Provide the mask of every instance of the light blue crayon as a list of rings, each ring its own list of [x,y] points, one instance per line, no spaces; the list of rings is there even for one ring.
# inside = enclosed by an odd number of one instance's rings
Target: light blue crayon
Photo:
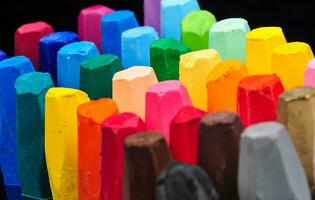
[[[115,55],[121,58],[121,34],[126,30],[139,26],[138,22],[133,12],[128,10],[120,10],[106,15],[101,18],[101,40],[102,52],[103,54],[107,54],[107,53]]]
[[[181,25],[180,25],[183,18],[190,12],[196,10],[200,10],[200,7],[197,0],[165,0],[161,1],[161,37],[167,38],[171,38],[175,39],[179,41],[181,40]]]
[[[18,171],[17,148],[16,131],[16,108],[15,101],[16,103],[15,90],[15,82],[18,77],[23,74],[35,71],[33,66],[31,62],[27,57],[23,56],[16,56],[4,60],[0,62],[0,162],[1,162],[8,199],[16,200],[21,199],[21,191],[19,178]]]
[[[250,28],[247,21],[241,18],[230,18],[218,22],[213,25],[209,32],[209,47],[217,50],[220,54],[223,59],[238,59],[245,62],[246,58],[246,33],[250,31]]]
[[[144,26],[140,27],[137,27],[123,32],[122,35],[122,44],[121,42],[122,50],[122,63],[125,68],[138,65],[139,66],[150,66],[150,46],[153,41],[159,39],[157,31],[153,28],[148,26]]]
[[[76,89],[80,89],[80,64],[87,59],[91,57],[99,55],[98,50],[96,46],[93,42],[81,41],[83,42],[75,42],[67,45],[63,47],[58,51],[57,60],[57,78],[58,86],[63,87],[67,87]]]

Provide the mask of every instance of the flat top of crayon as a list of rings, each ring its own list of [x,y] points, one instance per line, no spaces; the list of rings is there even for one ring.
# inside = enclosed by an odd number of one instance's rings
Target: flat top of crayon
[[[126,146],[136,146],[140,147],[145,146],[151,146],[160,141],[164,139],[163,135],[158,132],[154,131],[146,131],[148,132],[143,132],[132,135],[126,138],[125,142]]]
[[[180,124],[185,123],[183,124],[196,120],[201,120],[199,119],[207,113],[202,110],[189,106],[185,106],[177,112],[177,113],[173,119],[171,123],[172,124]]]
[[[241,137],[245,137],[253,139],[264,138],[268,138],[274,140],[278,138],[279,134],[283,133],[284,130],[285,132],[285,127],[281,124],[277,122],[262,122],[264,123],[259,123],[251,126],[246,129],[245,130]]]
[[[85,55],[93,49],[96,49],[96,47],[94,43],[93,42],[81,41],[80,42],[76,42],[68,44],[61,48],[58,52],[58,54],[76,54]]]
[[[249,31],[248,23],[247,20],[246,20],[242,18],[229,18],[220,21],[214,24],[211,28],[211,32],[231,32],[237,30]]]
[[[262,27],[254,29],[252,31],[247,33],[246,38],[252,40],[267,40],[273,37],[276,37],[283,36],[282,28],[280,27]]]
[[[315,59],[311,59],[308,64],[307,68],[315,69]]]
[[[61,32],[57,32],[49,34],[40,39],[40,42],[43,43],[49,44],[54,43],[59,43],[57,42],[64,43],[65,43],[73,41],[78,41],[80,40],[77,34],[73,32],[67,31],[63,31]]]
[[[308,54],[311,50],[310,46],[306,43],[300,42],[289,42],[291,43],[282,44],[284,45],[279,45],[273,52],[273,54],[283,55],[300,54]]]
[[[181,66],[188,68],[192,68],[195,66],[195,62],[200,59],[211,59],[209,60],[216,58],[216,57],[220,57],[220,55],[216,50],[212,49],[204,49],[206,50],[201,50],[188,53],[184,54],[180,56],[180,63],[184,65]]]
[[[170,38],[163,38],[156,40],[151,43],[151,48],[169,49],[175,49],[181,51],[188,51],[191,49],[187,47],[187,46],[180,42],[174,39]]]
[[[53,87],[53,83],[49,73],[35,72],[30,72],[32,73],[27,73],[20,76],[16,79],[15,85],[16,93],[19,94],[26,94],[30,93],[35,94],[39,94],[45,89],[49,89],[47,88]]]
[[[15,67],[19,67],[21,64],[26,63],[32,65],[30,60],[27,57],[23,56],[13,56],[15,57],[8,58],[4,60],[3,59],[0,63],[0,68]]]
[[[235,72],[244,71],[246,71],[246,65],[242,62],[239,60],[229,59],[221,62],[209,73],[207,78],[207,82],[214,81],[222,78],[223,79],[231,74]]]
[[[281,82],[279,77],[275,74],[271,74],[267,75],[255,75],[249,76],[245,78],[239,82],[239,87],[244,88],[245,88],[248,90],[263,90],[264,88],[272,86],[280,82]]]
[[[101,20],[105,22],[116,21],[124,20],[129,18],[134,17],[134,12],[133,12],[129,10],[119,10],[114,12],[113,12],[109,14],[103,16]]]
[[[142,26],[133,28],[127,30],[122,33],[122,37],[136,38],[144,35],[156,35],[157,37],[157,33],[153,27],[147,26]]]
[[[110,67],[111,64],[116,60],[120,62],[118,57],[114,55],[110,54],[104,54],[102,55],[94,56],[89,58],[84,61],[83,62],[81,65],[83,68],[91,69],[95,69],[106,66]]]
[[[167,92],[174,91],[178,91],[182,89],[183,87],[183,86],[180,81],[174,80],[170,80],[166,81],[163,81],[153,85],[149,87],[148,91],[146,92],[150,93],[148,92],[154,93],[163,94]]]
[[[164,0],[160,2],[163,4],[161,5],[166,6],[172,6],[179,5],[181,6],[189,2],[190,1],[196,1],[194,0]]]
[[[143,128],[140,130],[143,130],[145,126],[145,125],[141,118],[136,115],[137,114],[126,112],[124,112],[110,117],[102,123],[102,127],[108,127],[117,131],[117,130],[127,128]]]
[[[35,32],[40,31],[47,28],[51,28],[52,30],[52,27],[48,24],[47,23],[42,21],[37,21],[39,22],[36,22],[25,24],[21,26],[17,29],[17,32],[22,33]]]
[[[58,87],[52,87],[54,88],[50,88],[46,94],[46,98],[70,98],[78,96],[82,96],[87,97],[89,96],[84,92],[80,90],[70,88]]]
[[[210,27],[216,22],[216,19],[214,15],[208,11],[204,10],[199,10],[197,11],[193,11],[189,13],[189,14],[185,16],[181,23],[183,32],[189,31],[190,32],[197,32],[201,34],[204,34],[208,32]]]
[[[93,13],[99,13],[101,14],[105,12],[105,13],[110,11],[114,11],[113,9],[99,4],[100,5],[93,5],[89,7],[85,8],[81,10],[80,14]]]
[[[242,123],[241,122],[240,120],[237,121],[239,118],[237,114],[238,113],[225,111],[223,112],[216,112],[208,114],[204,117],[203,117],[201,121],[209,126],[212,126],[218,124],[233,124],[236,122]]]
[[[106,118],[110,116],[118,113],[118,109],[116,104],[112,99],[108,98],[102,98],[100,99],[84,103],[80,105],[79,105],[77,110],[79,115],[83,117],[91,119],[95,122],[99,124],[105,120]]]
[[[308,99],[315,96],[315,88],[309,87],[299,87],[292,89],[282,93],[281,95],[280,93],[279,99],[282,99],[286,101],[292,101],[304,99]]]
[[[116,80],[132,80],[136,78],[143,77],[147,77],[154,73],[153,69],[151,67],[143,66],[134,66],[129,68],[128,68],[124,70],[117,72],[114,74],[113,81]]]

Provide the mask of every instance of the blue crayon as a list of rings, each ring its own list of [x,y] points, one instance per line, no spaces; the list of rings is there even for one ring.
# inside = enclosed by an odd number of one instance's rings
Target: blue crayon
[[[91,57],[99,55],[99,52],[96,46],[93,42],[81,41],[83,42],[75,42],[67,45],[63,47],[58,51],[57,60],[57,78],[58,86],[63,87],[67,87],[76,89],[80,89],[80,64],[87,59]]]
[[[57,52],[64,46],[71,43],[75,42],[80,41],[80,40],[77,34],[73,32],[65,31],[63,32],[56,32],[43,37],[39,42],[39,71],[44,72],[49,72],[55,84],[57,83]]]
[[[128,10],[121,10],[106,15],[102,17],[101,22],[101,38],[102,52],[103,54],[110,53],[108,54],[113,54],[121,58],[121,34],[126,30],[139,26],[138,22],[133,12]]]
[[[0,160],[2,167],[4,178],[5,185],[8,199],[16,200],[21,198],[21,191],[19,178],[18,171],[17,148],[16,133],[16,108],[15,104],[16,100],[15,95],[15,87],[14,87],[16,79],[21,75],[26,73],[35,71],[34,67],[29,59],[24,56],[17,56],[10,58],[6,59],[0,62]]]
[[[141,26],[143,27],[138,27],[124,31],[122,34],[122,63],[125,68],[138,65],[139,66],[150,66],[150,46],[153,41],[159,39],[157,31],[152,27],[146,26]]]
[[[161,2],[161,37],[168,38],[172,38],[181,41],[181,25],[180,25],[182,20],[189,12],[197,10],[201,10],[197,0],[164,0],[162,1]]]
[[[0,61],[1,61],[7,58],[7,57],[6,53],[1,50],[0,51]]]

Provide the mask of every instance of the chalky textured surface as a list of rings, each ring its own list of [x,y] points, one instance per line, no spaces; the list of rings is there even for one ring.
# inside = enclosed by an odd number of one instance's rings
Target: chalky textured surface
[[[250,127],[246,129],[241,138],[240,153],[239,178],[239,189],[240,199],[244,200],[261,199],[272,199],[276,200],[281,199],[304,200],[309,200],[311,199],[305,175],[294,148],[290,140],[287,132],[283,125],[275,122],[268,122],[266,123],[261,123]]]
[[[23,196],[25,195],[40,199],[45,198],[51,198],[51,194],[47,170],[46,165],[44,144],[45,128],[45,96],[48,89],[54,86],[51,78],[48,73],[34,72],[31,73],[23,74],[15,82],[16,103],[17,139],[19,176],[20,178]]]
[[[144,6],[144,23],[146,26],[150,26],[155,28],[159,33],[160,31],[160,24],[161,10],[160,8],[162,0],[143,0]]]
[[[174,39],[168,38],[164,38],[162,39],[156,40],[152,42],[150,50],[150,65],[153,67],[159,81],[170,80],[178,80],[179,78],[179,65],[180,55],[190,52],[190,50],[187,46],[180,42]]]

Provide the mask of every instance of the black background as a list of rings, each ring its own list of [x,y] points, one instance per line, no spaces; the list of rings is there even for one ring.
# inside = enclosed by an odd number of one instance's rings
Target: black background
[[[56,31],[66,30],[77,31],[77,17],[80,10],[88,6],[96,4],[103,4],[116,9],[129,9],[135,12],[140,23],[143,23],[143,0],[0,0],[0,48],[10,55],[13,55],[14,36],[14,32],[21,24],[42,20],[47,22],[53,26]],[[280,26],[282,27],[288,41],[301,41],[306,42],[315,48],[315,7],[310,5],[312,1],[301,0],[290,3],[289,0],[207,0],[198,0],[202,9],[211,11],[216,16],[217,20],[232,17],[242,17],[248,20],[251,29],[262,26]]]

